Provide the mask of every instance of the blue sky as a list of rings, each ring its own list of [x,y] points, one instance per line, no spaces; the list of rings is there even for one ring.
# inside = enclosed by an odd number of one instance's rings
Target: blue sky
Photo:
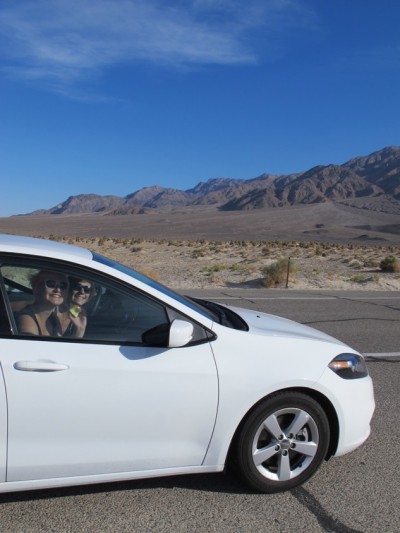
[[[209,178],[222,177],[250,179],[263,173],[284,174],[306,170],[318,164],[342,163],[355,156],[368,154],[389,145],[399,145],[400,67],[400,5],[397,1],[351,0],[80,0],[3,0],[0,5],[0,174],[1,180],[0,217],[52,207],[72,195],[91,193],[124,196],[146,186],[158,185],[186,190]]]

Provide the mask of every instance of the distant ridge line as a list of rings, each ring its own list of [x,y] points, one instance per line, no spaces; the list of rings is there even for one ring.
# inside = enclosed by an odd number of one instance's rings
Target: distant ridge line
[[[221,211],[238,211],[329,202],[342,203],[354,207],[395,214],[400,213],[400,147],[390,146],[366,156],[356,157],[341,165],[318,165],[304,172],[282,175],[263,174],[255,178],[248,179],[212,178],[187,190],[161,187],[157,185],[142,188],[124,197],[111,195],[83,194],[71,196],[61,203],[49,209],[40,209],[24,215],[63,215],[101,213],[106,215],[143,214],[159,209],[196,206],[212,206]]]

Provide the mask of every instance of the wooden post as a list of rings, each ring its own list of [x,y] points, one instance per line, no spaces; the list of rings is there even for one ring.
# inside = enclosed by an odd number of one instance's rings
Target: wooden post
[[[289,256],[288,260],[287,271],[286,288],[288,288],[289,277],[290,267],[290,263],[291,259]]]

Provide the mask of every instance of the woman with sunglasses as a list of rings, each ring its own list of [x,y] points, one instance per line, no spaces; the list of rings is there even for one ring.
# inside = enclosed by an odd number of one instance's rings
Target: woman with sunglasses
[[[57,309],[57,316],[63,336],[67,337],[80,338],[84,336],[87,322],[87,316],[84,307],[90,300],[94,293],[94,285],[88,280],[80,278],[70,277],[69,280],[69,288],[68,297],[64,303]]]
[[[18,329],[20,334],[40,336],[58,336],[62,335],[62,330],[56,315],[56,311],[64,302],[68,294],[68,282],[65,275],[58,272],[44,271],[40,271],[31,278],[32,291],[35,299],[32,303],[21,310],[18,316]]]

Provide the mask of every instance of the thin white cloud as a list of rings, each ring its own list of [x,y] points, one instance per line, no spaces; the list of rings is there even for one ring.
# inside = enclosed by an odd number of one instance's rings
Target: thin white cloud
[[[251,64],[257,62],[257,51],[251,45],[251,32],[263,28],[267,31],[277,27],[283,28],[289,24],[301,24],[301,19],[308,20],[308,15],[296,0],[55,0],[15,0],[2,3],[0,10],[0,56],[3,61],[2,71],[20,79],[39,80],[59,89],[86,80],[107,67],[122,64],[133,64],[140,61],[179,66],[212,64],[217,65]]]

